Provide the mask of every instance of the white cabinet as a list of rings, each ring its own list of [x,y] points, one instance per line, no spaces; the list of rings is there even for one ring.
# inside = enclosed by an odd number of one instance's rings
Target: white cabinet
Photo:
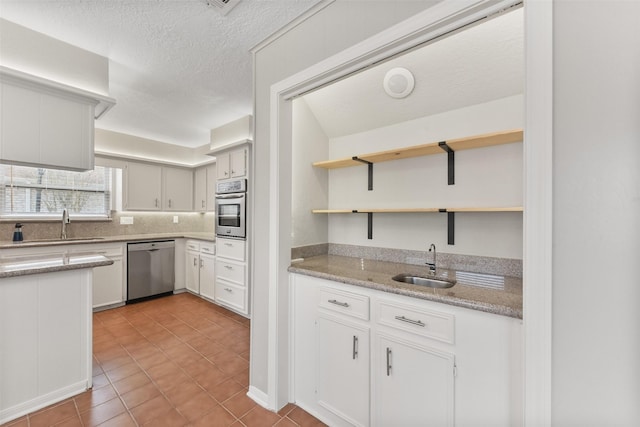
[[[194,211],[201,212],[210,212],[215,211],[215,194],[216,172],[216,164],[205,166],[196,169],[194,175]]]
[[[209,242],[191,240],[186,241],[185,270],[185,280],[186,288],[193,293],[203,296],[211,300],[215,299],[215,243]]]
[[[375,361],[374,367],[372,397],[373,418],[376,426],[402,425],[407,427],[414,426],[453,426],[454,408],[454,355],[430,348],[417,340],[404,340],[392,335],[376,334]]]
[[[217,165],[217,179],[220,180],[231,178],[237,178],[246,176],[247,172],[247,147],[234,150],[217,154],[216,153]]]
[[[149,163],[127,162],[124,172],[124,210],[154,211],[191,211],[193,207],[193,172],[188,169],[164,166]]]
[[[162,187],[162,167],[158,165],[134,162],[128,162],[125,167],[124,174],[124,184],[125,182],[124,195],[125,198],[124,205],[125,210],[134,210],[157,211],[161,209]]]
[[[112,265],[97,268],[93,270],[93,308],[95,312],[98,309],[111,308],[118,305],[123,305],[125,300],[126,286],[125,274],[126,270],[124,258],[124,246],[121,242],[111,244],[94,244],[73,246],[70,251],[72,253],[98,253],[114,261]]]
[[[361,426],[369,425],[369,381],[370,376],[369,333],[369,327],[347,321],[339,317],[320,314],[317,321],[318,354],[317,358],[318,366],[317,400],[319,405],[354,425]]]
[[[291,297],[290,301],[294,403],[328,424],[334,426],[369,425],[383,427],[392,425],[411,426],[467,426],[486,425],[507,427],[521,425],[522,415],[521,341],[522,321],[516,319],[297,274],[290,274]]]
[[[91,170],[94,166],[94,110],[99,101],[89,97],[8,75],[3,71],[0,75],[0,158],[1,162],[35,166],[76,170]]]
[[[162,166],[162,209],[166,211],[193,211],[193,172],[189,169]]]
[[[216,267],[216,282],[215,301],[243,315],[248,315],[249,311],[249,290],[247,284],[246,242],[242,240],[229,239],[223,238],[217,238],[216,246],[217,250]]]

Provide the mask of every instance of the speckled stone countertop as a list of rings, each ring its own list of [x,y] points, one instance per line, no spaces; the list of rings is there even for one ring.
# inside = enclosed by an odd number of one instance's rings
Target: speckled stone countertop
[[[111,265],[113,261],[101,255],[95,254],[91,254],[63,255],[61,254],[43,257],[42,256],[34,257],[13,257],[0,260],[0,279],[21,276],[55,272],[90,268]]]
[[[163,233],[147,234],[125,235],[106,236],[100,237],[80,237],[63,240],[58,239],[28,240],[20,242],[4,241],[0,241],[0,249],[27,247],[52,246],[61,245],[97,243],[124,242],[184,238],[203,240],[215,242],[215,233],[203,232],[178,232],[176,233]]]
[[[425,276],[429,274],[427,267],[398,263],[332,255],[318,255],[294,262],[289,268],[289,272],[301,274],[353,285],[467,308],[515,318],[522,319],[522,279],[514,277],[440,269],[437,270],[436,278],[448,280],[455,279],[456,283],[452,288],[439,289],[392,281],[392,276],[403,273]]]

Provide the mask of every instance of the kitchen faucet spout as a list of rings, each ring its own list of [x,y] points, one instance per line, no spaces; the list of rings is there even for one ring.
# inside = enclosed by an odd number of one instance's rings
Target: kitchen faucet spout
[[[433,252],[433,261],[432,263],[428,262],[426,263],[429,267],[430,273],[435,274],[436,272],[436,246],[432,243],[429,248],[427,252]]]
[[[70,222],[70,220],[69,215],[67,209],[64,209],[62,213],[61,229],[61,233],[60,237],[62,241],[63,240],[67,239],[67,234],[66,227]]]

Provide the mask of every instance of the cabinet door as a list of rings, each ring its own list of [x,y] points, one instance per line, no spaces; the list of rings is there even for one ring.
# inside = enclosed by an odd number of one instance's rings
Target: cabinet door
[[[360,426],[369,426],[369,380],[370,376],[369,363],[369,328],[353,324],[331,316],[320,315],[318,319],[318,365],[317,394],[318,404],[353,425]]]
[[[243,148],[243,149],[236,150],[231,152],[229,162],[230,171],[230,175],[232,178],[243,177],[246,175],[247,165],[247,150]]]
[[[123,291],[123,257],[108,257],[115,262],[111,265],[93,269],[93,308],[124,302]]]
[[[199,264],[199,254],[196,252],[186,251],[185,271],[186,275],[185,280],[185,284],[187,289],[192,292],[198,294],[200,293],[199,278],[200,269]]]
[[[209,212],[215,212],[216,177],[217,177],[217,164],[213,164],[206,167],[206,210]]]
[[[373,416],[373,425],[382,427],[391,425],[414,426],[453,426],[454,412],[454,356],[413,342],[379,334],[377,338],[372,407],[374,411]]]
[[[207,210],[207,171],[205,167],[202,167],[195,170],[194,177],[194,205],[193,210],[197,212],[203,212]]]
[[[230,156],[228,152],[224,153],[216,154],[216,166],[217,170],[216,172],[218,180],[221,180],[230,178]]]
[[[0,133],[1,151],[0,159],[7,161],[17,161],[35,164],[39,162],[40,126],[40,113],[39,109],[40,95],[32,90],[8,84],[2,83],[0,87],[2,95],[0,99],[0,114],[1,120]]]
[[[163,175],[163,209],[169,211],[189,211],[193,210],[193,175],[191,170],[178,168],[163,167],[162,177]]]
[[[213,300],[215,299],[215,256],[211,255],[204,254],[200,254],[200,295],[201,295],[210,299]]]
[[[160,166],[141,163],[129,162],[126,166],[126,176],[125,180],[126,186],[126,196],[125,209],[130,210],[161,210],[162,169]]]

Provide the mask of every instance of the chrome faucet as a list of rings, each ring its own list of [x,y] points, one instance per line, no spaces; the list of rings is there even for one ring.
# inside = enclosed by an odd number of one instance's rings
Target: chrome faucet
[[[432,252],[433,250],[433,262],[431,263],[428,262],[425,264],[429,266],[430,273],[435,274],[436,272],[436,246],[432,243],[429,248],[427,252]]]
[[[62,217],[61,232],[60,239],[65,240],[67,237],[66,225],[70,223],[70,221],[69,215],[67,209],[64,209],[62,213]]]

